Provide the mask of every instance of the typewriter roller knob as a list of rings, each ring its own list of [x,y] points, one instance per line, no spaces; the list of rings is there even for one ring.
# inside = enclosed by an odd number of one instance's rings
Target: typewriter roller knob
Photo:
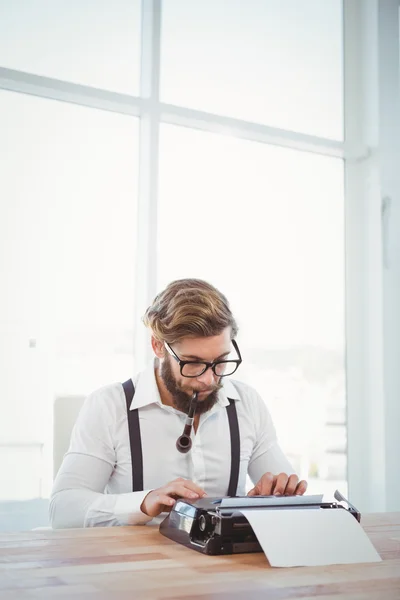
[[[202,513],[199,517],[198,525],[201,532],[206,534],[206,535],[210,533],[213,529],[214,523],[213,524],[213,519],[210,515]]]
[[[199,518],[199,529],[203,532],[206,530],[207,526],[207,520],[203,513],[201,514]]]
[[[210,515],[204,513],[199,516],[198,525],[199,529],[202,533],[209,534],[213,529],[216,524],[216,519],[214,515]]]

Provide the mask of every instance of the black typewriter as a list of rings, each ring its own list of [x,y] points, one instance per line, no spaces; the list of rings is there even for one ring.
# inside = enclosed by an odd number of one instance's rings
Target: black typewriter
[[[168,538],[200,552],[213,555],[258,552],[263,551],[250,524],[241,512],[241,509],[256,509],[271,510],[294,509],[347,509],[360,523],[361,517],[360,512],[342,496],[337,490],[333,496],[339,502],[322,502],[322,496],[294,496],[282,497],[268,496],[246,497],[205,498],[194,501],[181,499],[177,500],[169,515],[160,523],[160,533]],[[346,507],[340,503],[347,503]]]

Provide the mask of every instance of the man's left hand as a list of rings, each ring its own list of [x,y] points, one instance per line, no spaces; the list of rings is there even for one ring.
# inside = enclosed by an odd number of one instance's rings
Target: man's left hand
[[[284,473],[278,475],[274,475],[269,472],[264,474],[254,488],[253,488],[248,492],[247,496],[271,495],[280,496],[303,495],[307,489],[307,482],[304,480],[299,481],[298,475],[293,474],[289,476]]]

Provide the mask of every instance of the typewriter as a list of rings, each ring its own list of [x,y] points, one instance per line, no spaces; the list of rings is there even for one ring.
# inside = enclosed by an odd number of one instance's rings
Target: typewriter
[[[312,509],[341,509],[348,510],[360,523],[361,517],[359,511],[342,496],[339,491],[335,491],[334,497],[337,502],[322,502],[322,496],[295,496],[281,497],[267,496],[245,497],[205,498],[194,501],[183,499],[177,500],[169,515],[161,522],[159,530],[161,534],[187,547],[203,553],[212,555],[257,552],[261,553],[262,549],[248,521],[241,512],[241,510],[257,509],[270,510],[295,509],[301,510]]]

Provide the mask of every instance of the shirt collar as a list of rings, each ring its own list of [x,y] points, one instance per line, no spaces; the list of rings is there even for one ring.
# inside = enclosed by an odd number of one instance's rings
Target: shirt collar
[[[162,405],[155,374],[156,360],[154,360],[138,375],[134,381],[135,389],[135,393],[129,409],[132,410],[155,403],[161,405]],[[240,400],[240,397],[236,388],[231,381],[226,378],[223,381],[223,387],[219,390],[217,403],[221,406],[226,407],[229,403],[229,399]]]

